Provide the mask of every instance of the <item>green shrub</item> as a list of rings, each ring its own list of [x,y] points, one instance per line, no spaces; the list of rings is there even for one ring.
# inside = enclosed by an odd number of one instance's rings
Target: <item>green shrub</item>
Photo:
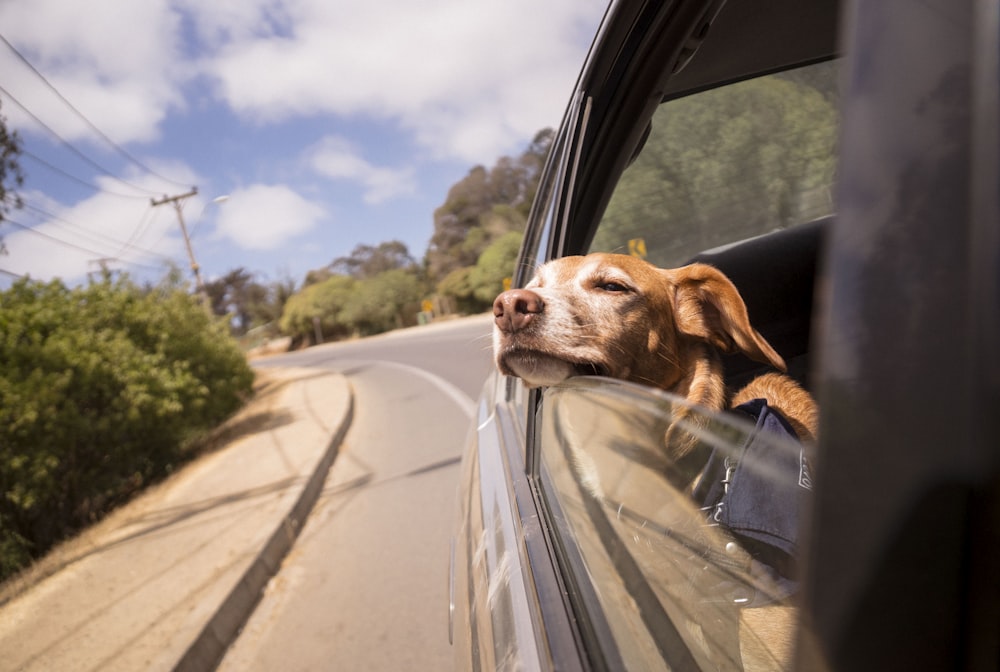
[[[61,539],[88,524],[150,482],[170,472],[185,457],[184,446],[236,410],[251,390],[253,373],[225,327],[180,288],[167,286],[144,292],[125,278],[114,282],[107,278],[73,290],[58,282],[19,281],[0,296],[0,579],[5,577]]]

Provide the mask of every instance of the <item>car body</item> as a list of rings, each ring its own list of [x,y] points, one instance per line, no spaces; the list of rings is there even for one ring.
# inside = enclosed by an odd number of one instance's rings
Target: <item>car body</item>
[[[664,486],[660,441],[680,402],[660,391],[595,377],[577,377],[552,388],[528,391],[518,380],[494,374],[486,381],[463,462],[452,558],[450,625],[459,669],[974,669],[996,669],[1000,660],[1000,146],[1000,3],[996,0],[676,0],[672,2],[612,2],[581,73],[543,174],[512,283],[522,287],[544,260],[601,250],[628,251],[666,267],[704,260],[726,271],[745,297],[753,324],[788,362],[790,373],[815,394],[821,410],[820,440],[814,449],[774,438],[776,453],[796,456],[801,498],[797,495],[791,587],[749,571],[742,538],[712,528],[683,490]],[[789,656],[750,661],[733,637],[732,621],[756,595],[790,607],[794,642]],[[706,439],[720,450],[740,450],[754,430],[746,421],[705,411],[712,424]],[[760,372],[758,364],[729,356],[725,371],[733,386]],[[720,549],[736,549],[737,569]]]

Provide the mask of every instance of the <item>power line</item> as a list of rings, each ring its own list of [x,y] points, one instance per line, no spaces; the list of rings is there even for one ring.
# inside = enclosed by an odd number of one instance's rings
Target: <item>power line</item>
[[[120,258],[125,251],[134,250],[146,256],[167,258],[153,251],[136,246],[133,241],[137,237],[135,233],[126,242],[98,231],[77,224],[29,203],[25,203],[24,208],[32,211],[70,228],[74,234],[85,238],[89,238],[92,243],[100,245],[111,245],[122,248],[113,257]],[[136,232],[148,226],[148,221],[153,212],[151,208],[146,210],[142,220],[136,228]]]
[[[122,198],[146,200],[147,196],[143,196],[134,194],[126,194],[105,189],[78,177],[64,170],[31,152],[22,148],[21,155],[31,159],[52,171],[80,185],[95,191]]]
[[[27,276],[0,268],[0,273],[11,277],[18,278],[26,278]]]
[[[162,175],[150,168],[106,135],[77,108],[22,54],[0,33],[0,39],[38,78],[52,92],[80,119],[97,135],[106,143],[127,160],[149,174],[177,186],[185,187],[190,186],[178,182]]]
[[[10,219],[4,219],[4,223],[12,225],[21,229],[49,239],[58,244],[84,252],[90,255],[94,255],[99,258],[105,258],[104,252],[99,251],[70,242],[39,230],[35,228]],[[160,270],[160,268],[139,262],[120,259],[117,260],[129,265],[145,268],[151,270]]]
[[[119,250],[115,253],[114,257],[119,257],[134,250],[148,254],[156,254],[138,246],[136,243],[148,230],[154,219],[154,211],[152,207],[146,210],[140,223],[134,228],[132,233]]]
[[[0,86],[0,93],[4,94],[9,100],[15,104],[67,148],[82,160],[100,172],[129,187],[145,193],[154,195],[159,192],[136,185],[116,176],[109,170],[90,158],[62,137],[53,129],[32,112],[8,91],[4,87]]]

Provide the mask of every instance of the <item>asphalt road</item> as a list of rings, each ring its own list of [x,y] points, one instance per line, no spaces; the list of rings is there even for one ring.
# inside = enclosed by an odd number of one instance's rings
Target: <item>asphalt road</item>
[[[290,554],[242,634],[224,658],[220,670],[451,670],[453,654],[447,638],[447,590],[449,546],[454,513],[459,461],[479,389],[490,367],[489,319],[482,317],[398,332],[383,337],[324,346],[267,360],[262,366],[307,366],[337,370],[348,376],[355,392],[355,417],[321,497]]]

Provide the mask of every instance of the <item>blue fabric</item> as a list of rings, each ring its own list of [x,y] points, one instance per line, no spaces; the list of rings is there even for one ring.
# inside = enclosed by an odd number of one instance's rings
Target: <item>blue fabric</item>
[[[728,455],[717,449],[712,452],[700,483],[694,494],[707,512],[710,524],[722,526],[732,533],[751,556],[750,574],[768,577],[775,585],[775,593],[755,596],[743,602],[746,607],[759,606],[787,596],[796,591],[795,560],[797,554],[800,519],[811,490],[811,478],[807,455],[796,434],[785,418],[762,399],[756,399],[733,409],[755,421],[755,428],[743,446]]]
[[[721,523],[734,532],[780,549],[791,556],[796,552],[799,532],[800,514],[805,503],[802,498],[811,490],[808,463],[804,450],[794,431],[782,415],[770,407],[764,399],[755,399],[735,409],[757,419],[756,428],[744,447],[728,490],[721,499],[724,504]],[[770,436],[791,439],[790,443],[765,440]]]

